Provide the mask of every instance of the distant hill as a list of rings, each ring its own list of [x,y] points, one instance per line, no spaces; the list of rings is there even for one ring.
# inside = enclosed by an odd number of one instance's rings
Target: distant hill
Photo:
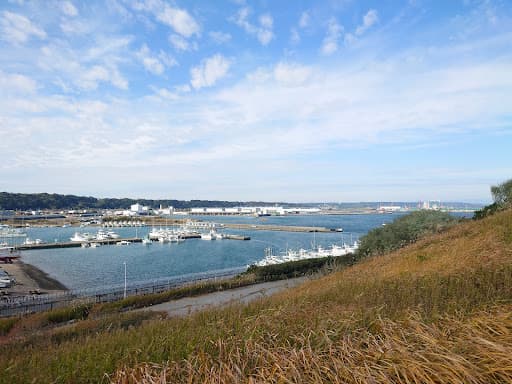
[[[105,198],[98,198],[87,196],[65,195],[59,194],[37,193],[30,194],[18,193],[0,192],[0,210],[19,210],[52,209],[128,209],[133,204],[139,203],[145,206],[157,208],[161,205],[165,207],[171,206],[175,208],[184,209],[195,207],[228,207],[243,206],[266,205],[277,205],[295,206],[293,204],[278,202],[263,202],[259,201],[245,202],[236,201],[196,200],[156,199]]]

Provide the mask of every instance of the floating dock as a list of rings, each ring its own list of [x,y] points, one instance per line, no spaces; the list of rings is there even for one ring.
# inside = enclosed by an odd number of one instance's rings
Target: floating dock
[[[19,245],[14,248],[17,250],[36,250],[47,249],[70,248],[77,248],[82,246],[82,244],[91,244],[96,243],[102,245],[116,245],[121,242],[138,243],[142,243],[142,238],[135,237],[133,238],[124,238],[101,240],[95,240],[80,242],[63,242],[47,243],[37,244],[23,245]],[[225,239],[236,240],[250,240],[250,236],[236,235],[226,235]],[[188,234],[181,237],[184,239],[190,239],[201,238],[200,234]]]
[[[131,243],[138,243],[142,242],[142,238],[117,238],[119,239],[96,240],[87,241],[81,242],[63,242],[47,243],[37,244],[23,245],[19,245],[14,248],[17,250],[30,250],[45,249],[66,248],[81,247],[83,243],[88,243],[90,244],[95,243],[103,245],[115,245],[123,241]]]

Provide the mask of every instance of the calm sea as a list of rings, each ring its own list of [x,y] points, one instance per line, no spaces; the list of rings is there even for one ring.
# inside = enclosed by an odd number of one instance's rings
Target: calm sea
[[[248,241],[226,240],[207,241],[198,239],[189,239],[182,243],[171,243],[163,244],[156,242],[150,245],[134,244],[127,246],[104,246],[96,248],[75,248],[26,251],[22,253],[22,260],[39,268],[71,289],[100,288],[124,284],[124,262],[126,266],[128,284],[132,284],[201,273],[242,268],[258,261],[264,257],[264,248],[273,247],[276,252],[290,248],[311,248],[313,243],[327,247],[332,244],[351,243],[372,229],[397,218],[400,214],[372,214],[370,215],[307,215],[259,218],[234,216],[214,217],[203,216],[194,218],[221,223],[273,224],[304,226],[319,226],[331,228],[343,228],[344,233],[299,233],[224,229],[224,233],[248,235],[252,239]],[[98,227],[74,228],[28,228],[26,232],[30,239],[38,238],[47,242],[68,241],[75,231],[95,233]],[[151,230],[150,226],[141,228],[119,228],[113,229],[123,237],[144,236]]]

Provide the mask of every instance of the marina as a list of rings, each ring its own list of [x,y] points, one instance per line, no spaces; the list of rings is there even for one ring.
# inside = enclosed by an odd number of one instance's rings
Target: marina
[[[166,220],[160,220],[163,226],[132,226],[111,228],[66,226],[44,227],[31,226],[22,229],[25,237],[0,238],[0,242],[19,250],[19,259],[12,259],[34,266],[61,283],[69,289],[109,289],[124,282],[124,262],[127,269],[127,281],[129,286],[162,279],[173,279],[182,276],[193,276],[215,271],[235,268],[244,269],[263,260],[266,248],[272,248],[275,255],[281,255],[288,250],[334,249],[347,243],[351,245],[371,229],[378,227],[395,219],[400,213],[389,215],[374,214],[362,215],[301,215],[274,217],[208,216],[183,217],[179,224],[169,220],[173,225],[165,226]],[[70,240],[78,231],[79,236],[97,235],[100,230],[107,232],[112,229],[119,237],[115,239],[90,240],[74,242]],[[150,240],[148,235],[163,230],[169,235],[176,235],[187,221],[190,232],[180,234],[183,241],[159,241],[157,236]],[[214,240],[201,240],[201,234],[208,235],[213,228],[221,237]],[[39,244],[23,244],[26,238],[42,240]],[[343,228],[343,232],[330,230]],[[126,245],[114,246],[124,241]],[[2,256],[10,256],[7,250]],[[319,228],[329,229],[320,232]]]

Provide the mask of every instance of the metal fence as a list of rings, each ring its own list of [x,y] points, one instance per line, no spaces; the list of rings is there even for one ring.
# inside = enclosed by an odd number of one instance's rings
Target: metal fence
[[[237,268],[232,269],[196,274],[184,275],[175,277],[131,284],[125,288],[124,286],[111,286],[92,289],[72,290],[61,293],[52,294],[30,295],[15,297],[4,296],[0,297],[0,317],[13,316],[49,310],[61,307],[82,304],[90,304],[116,301],[129,296],[133,296],[164,292],[171,289],[195,283],[222,278],[232,277],[246,270],[246,268]]]

